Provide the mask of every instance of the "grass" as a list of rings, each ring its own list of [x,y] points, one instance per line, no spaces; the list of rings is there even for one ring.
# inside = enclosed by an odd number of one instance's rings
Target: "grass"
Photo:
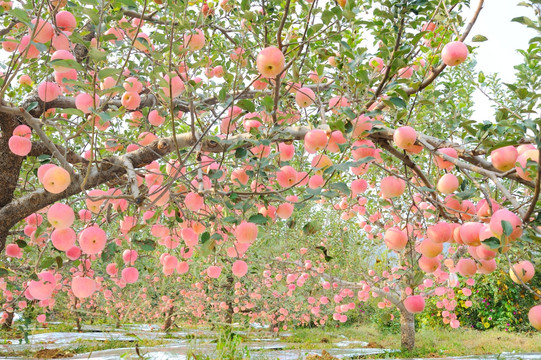
[[[5,357],[16,357],[49,358],[58,358],[71,357],[77,354],[94,352],[104,350],[123,348],[134,348],[136,345],[140,347],[153,347],[169,343],[168,341],[161,339],[156,340],[144,339],[139,339],[134,341],[116,340],[107,340],[103,341],[87,340],[80,340],[72,344],[77,346],[65,349],[28,349],[20,351],[0,351],[0,358]]]
[[[493,330],[479,331],[467,329],[450,329],[422,329],[416,333],[416,348],[412,351],[402,351],[393,353],[391,357],[401,358],[418,357],[440,357],[453,356],[498,354],[504,352],[518,352],[522,353],[535,352],[541,352],[541,333],[510,333],[503,331]],[[368,347],[394,349],[400,349],[400,334],[390,334],[380,332],[372,325],[359,325],[355,326],[338,328],[292,329],[292,337],[285,337],[284,341],[300,343],[294,348],[314,348],[316,344],[325,344],[327,349],[329,344],[345,340],[355,340],[369,342]],[[370,358],[388,358],[389,353],[378,356],[370,354]]]

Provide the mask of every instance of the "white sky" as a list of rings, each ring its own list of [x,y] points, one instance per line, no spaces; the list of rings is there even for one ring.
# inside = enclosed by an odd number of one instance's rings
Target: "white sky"
[[[522,62],[522,57],[515,49],[526,49],[528,45],[528,40],[534,36],[536,32],[522,24],[510,21],[515,17],[524,16],[534,18],[533,9],[517,5],[524,0],[486,0],[483,9],[466,42],[471,45],[477,45],[476,55],[478,61],[477,70],[482,70],[485,74],[498,73],[503,82],[513,82],[515,78],[515,71],[514,66]],[[477,91],[474,96],[475,108],[473,119],[479,121],[493,118],[494,111],[491,107],[491,103],[484,95]],[[486,36],[488,40],[481,43],[472,43],[471,38],[478,34]],[[471,0],[473,11],[479,2]]]

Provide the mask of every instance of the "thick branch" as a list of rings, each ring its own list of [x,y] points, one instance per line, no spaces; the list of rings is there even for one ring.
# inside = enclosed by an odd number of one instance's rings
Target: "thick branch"
[[[63,147],[59,145],[55,144],[56,148],[62,153],[66,154],[65,159],[71,164],[87,164],[88,160],[77,154],[71,150],[67,150]],[[43,155],[52,155],[52,154],[48,147],[42,142],[32,142],[32,148],[30,152],[27,156],[36,157]]]
[[[57,194],[49,193],[42,188],[12,201],[0,210],[0,235],[5,234],[17,223],[34,212],[58,201],[77,194],[84,190],[90,189],[125,175],[128,169],[125,165],[129,162],[136,168],[143,167],[160,158],[176,150],[175,142],[180,149],[192,147],[196,144],[196,139],[190,133],[178,134],[176,138],[170,137],[157,140],[147,146],[119,157],[113,157],[107,158],[92,167],[82,190],[81,188],[83,176],[76,177],[64,192]],[[244,146],[250,146],[249,140],[253,136],[249,134],[242,134],[223,140],[218,138],[204,139],[201,144],[201,150],[206,152],[219,153],[230,150],[233,145],[245,142]],[[306,127],[290,127],[281,132],[276,136],[284,140],[301,140],[310,129]],[[0,236],[0,249],[5,241],[5,237]]]

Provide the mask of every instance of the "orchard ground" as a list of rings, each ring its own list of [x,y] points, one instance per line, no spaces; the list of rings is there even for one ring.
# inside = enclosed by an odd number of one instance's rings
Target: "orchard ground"
[[[225,340],[225,332],[212,330],[208,327],[179,324],[178,328],[164,335],[157,325],[150,328],[146,325],[127,325],[117,329],[103,324],[84,326],[84,333],[73,333],[73,326],[63,323],[33,330],[30,335],[51,333],[50,337],[40,337],[33,345],[22,348],[10,349],[8,341],[17,344],[16,338],[20,336],[20,341],[24,344],[23,334],[15,330],[2,333],[3,341],[0,345],[0,356],[10,358],[67,358],[86,353],[94,353],[94,356],[117,354],[135,354],[136,343],[141,354],[158,352],[162,349],[182,354],[192,353],[206,359],[246,359],[251,354],[258,358],[279,358],[296,359],[295,355],[304,354],[322,354],[323,349],[328,352],[339,351],[336,355],[362,359],[397,358],[436,358],[478,355],[489,355],[510,353],[521,354],[528,353],[531,359],[535,359],[535,352],[541,359],[541,333],[517,333],[495,330],[480,331],[465,329],[420,329],[417,333],[417,347],[414,351],[400,350],[400,335],[389,330],[383,331],[372,324],[355,324],[337,327],[311,328],[296,328],[277,335],[261,329],[235,327],[233,331],[237,341],[232,341],[233,336]],[[217,344],[222,344],[228,350],[221,352],[215,349]],[[102,352],[110,349],[124,349],[118,352]],[[361,355],[364,349],[368,355]]]

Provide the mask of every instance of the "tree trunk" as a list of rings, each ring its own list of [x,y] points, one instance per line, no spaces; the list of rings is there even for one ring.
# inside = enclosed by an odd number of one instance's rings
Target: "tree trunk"
[[[2,327],[5,330],[11,329],[14,317],[14,313],[12,312],[7,312],[8,316],[5,321]]]
[[[408,312],[404,310],[400,312],[401,336],[401,348],[404,350],[412,350],[415,346],[415,321],[414,314]]]
[[[76,324],[77,332],[81,332],[82,328],[81,327],[81,318],[79,313],[77,309],[77,305],[79,301],[78,297],[77,299],[76,297],[75,300],[73,307],[73,313],[75,314],[75,318]]]
[[[0,170],[0,182],[1,186],[0,191],[0,210],[12,201],[14,192],[16,190],[19,178],[19,173],[24,157],[16,155],[9,149],[9,140],[16,126],[20,125],[20,123],[15,116],[4,113],[0,113]],[[2,252],[6,244],[6,240],[9,232],[9,228],[5,227],[0,229],[0,252]],[[9,219],[0,219],[0,224],[4,221]]]
[[[167,332],[172,326],[173,325],[172,316],[174,312],[174,305],[173,307],[172,305],[167,313],[165,322],[164,326],[164,330]]]
[[[231,275],[227,277],[226,293],[225,291],[226,297],[226,303],[228,306],[226,317],[226,323],[229,324],[231,330],[232,328],[234,311],[233,310],[234,305],[230,298],[234,295],[233,294],[234,279]]]

